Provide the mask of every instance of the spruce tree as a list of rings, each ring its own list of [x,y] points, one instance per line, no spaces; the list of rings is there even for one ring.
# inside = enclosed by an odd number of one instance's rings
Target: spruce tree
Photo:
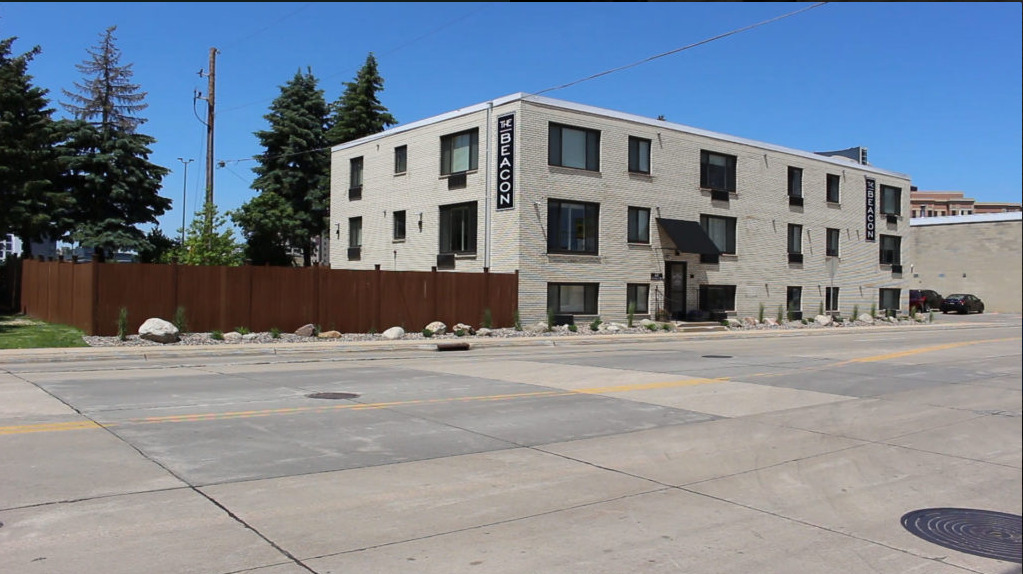
[[[344,83],[345,89],[342,95],[330,107],[329,128],[327,137],[331,145],[336,145],[378,133],[391,126],[396,125],[397,121],[379,101],[377,93],[383,91],[384,80],[379,74],[376,60],[373,53],[369,53],[363,66],[358,72],[354,81]]]
[[[58,240],[68,229],[72,197],[61,188],[60,166],[57,160],[55,145],[59,136],[58,125],[51,117],[54,111],[46,98],[48,91],[32,85],[32,78],[27,72],[29,62],[42,51],[38,46],[20,56],[11,56],[11,50],[15,37],[0,40],[0,207],[0,238],[11,232],[23,240],[23,255],[30,258],[32,242],[47,239]]]
[[[316,78],[309,71],[297,72],[293,79],[283,86],[265,118],[269,123],[269,129],[255,133],[265,151],[257,160],[258,164],[253,170],[257,176],[251,186],[261,194],[277,196],[250,201],[240,209],[235,220],[243,229],[247,239],[265,242],[277,237],[285,243],[281,248],[301,248],[305,266],[311,265],[313,243],[326,229],[328,212],[330,156],[325,135],[328,107]],[[275,210],[276,219],[257,212],[267,209]],[[268,245],[253,246],[252,251],[265,250]]]
[[[159,195],[163,179],[171,170],[149,162],[150,147],[157,140],[136,130],[147,120],[136,115],[147,107],[144,94],[132,80],[132,65],[120,65],[121,52],[116,48],[114,33],[117,27],[109,27],[102,36],[99,46],[88,51],[91,58],[77,68],[88,77],[83,83],[75,83],[79,93],[63,91],[70,101],[61,103],[76,119],[68,123],[62,148],[62,159],[76,202],[77,225],[70,237],[81,245],[95,248],[97,261],[104,261],[106,254],[122,250],[143,250],[151,247],[137,224],[158,223],[157,218],[168,210],[172,201]]]

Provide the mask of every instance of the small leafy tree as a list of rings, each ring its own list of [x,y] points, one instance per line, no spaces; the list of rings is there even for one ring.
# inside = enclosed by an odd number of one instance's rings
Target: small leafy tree
[[[186,333],[188,326],[185,307],[181,306],[177,306],[175,313],[173,323],[180,333]]]
[[[178,254],[178,259],[181,264],[192,265],[238,266],[242,264],[244,259],[243,246],[235,241],[232,228],[227,227],[226,217],[218,213],[216,206],[212,203],[206,203],[203,211],[197,213],[193,219],[182,250]]]
[[[122,307],[119,309],[118,322],[118,339],[122,341],[126,341],[128,334],[128,311],[126,307]]]
[[[759,323],[763,323],[764,322],[765,314],[765,307],[762,301],[759,305],[758,319]]]
[[[491,310],[487,307],[483,312],[483,316],[481,326],[485,328],[492,328],[492,319]]]

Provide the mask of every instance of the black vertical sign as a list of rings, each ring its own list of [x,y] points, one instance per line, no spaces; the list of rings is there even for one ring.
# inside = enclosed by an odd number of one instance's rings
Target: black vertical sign
[[[514,113],[497,118],[497,133],[498,144],[497,151],[497,210],[514,208],[514,194],[513,171],[514,149],[513,145],[514,139]]]
[[[876,191],[875,180],[872,178],[866,178],[866,210],[865,233],[865,240],[871,242],[875,241],[876,211]]]

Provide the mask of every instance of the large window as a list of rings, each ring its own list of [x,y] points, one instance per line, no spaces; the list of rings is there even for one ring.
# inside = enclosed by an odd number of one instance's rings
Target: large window
[[[880,235],[880,264],[901,265],[901,236]]]
[[[629,136],[629,172],[648,174],[650,173],[650,160],[651,140]]]
[[[457,204],[440,206],[440,230],[439,253],[472,254],[476,253],[477,219],[477,201]]]
[[[548,203],[548,253],[581,253],[594,255],[598,253],[598,226],[599,204],[574,202],[550,199]]]
[[[840,230],[835,228],[827,228],[826,233],[826,256],[838,257],[840,253],[839,249],[840,239]]]
[[[593,171],[600,171],[600,131],[586,129],[551,123],[549,127],[549,158],[548,162],[550,165],[582,169]]]
[[[841,176],[834,174],[827,174],[826,201],[830,203],[840,203],[840,186]]]
[[[839,287],[826,287],[825,290],[826,297],[825,306],[825,310],[829,312],[837,312],[839,309]]]
[[[736,157],[703,150],[701,154],[701,177],[700,184],[702,188],[732,192],[736,191]]]
[[[581,314],[592,315],[597,314],[598,284],[594,283],[548,283],[547,308],[555,314]]]
[[[407,171],[407,145],[403,145],[394,148],[394,174],[401,174]]]
[[[802,177],[803,169],[789,166],[788,169],[788,193],[789,197],[798,198],[802,197]]]
[[[880,212],[884,215],[901,215],[901,189],[896,187],[885,185],[880,185]]]
[[[879,309],[887,311],[896,311],[899,309],[900,289],[884,288],[879,289]]]
[[[700,285],[699,292],[699,310],[710,312],[721,311],[732,311],[735,307],[735,285],[706,285]]]
[[[802,236],[802,225],[792,224],[788,224],[788,254],[801,254],[802,252],[801,244]]]
[[[701,215],[701,224],[704,230],[722,253],[732,254],[736,254],[736,219],[731,217],[726,217],[706,215]]]
[[[649,284],[627,284],[627,307],[626,311],[636,313],[645,314],[649,312]]]
[[[398,241],[404,240],[406,237],[406,211],[402,210],[393,212],[393,225],[392,236],[393,240]]]
[[[650,213],[650,208],[628,207],[628,232],[627,241],[630,243],[649,243],[650,239],[649,231]]]
[[[350,176],[349,199],[354,200],[361,199],[363,183],[363,157],[358,157],[350,159]]]
[[[474,129],[441,137],[441,175],[449,175],[478,169],[478,129]]]

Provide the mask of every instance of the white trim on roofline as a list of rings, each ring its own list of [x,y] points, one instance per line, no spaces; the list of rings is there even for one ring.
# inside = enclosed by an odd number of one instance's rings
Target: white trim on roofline
[[[715,132],[671,122],[647,118],[642,116],[541,96],[520,92],[489,101],[462,108],[414,122],[332,147],[331,152],[338,151],[373,141],[377,139],[478,112],[494,107],[521,100],[542,105],[638,123],[658,128],[671,130],[797,156],[832,164],[842,167],[852,167],[865,171],[906,179],[910,179],[908,175],[878,168],[868,164],[862,164],[843,158],[838,158]]]
[[[923,217],[911,218],[910,223],[911,227],[970,223],[981,223],[1011,221],[1019,221],[1023,220],[1023,212],[1001,212],[997,213],[986,213],[965,215],[945,216]]]

